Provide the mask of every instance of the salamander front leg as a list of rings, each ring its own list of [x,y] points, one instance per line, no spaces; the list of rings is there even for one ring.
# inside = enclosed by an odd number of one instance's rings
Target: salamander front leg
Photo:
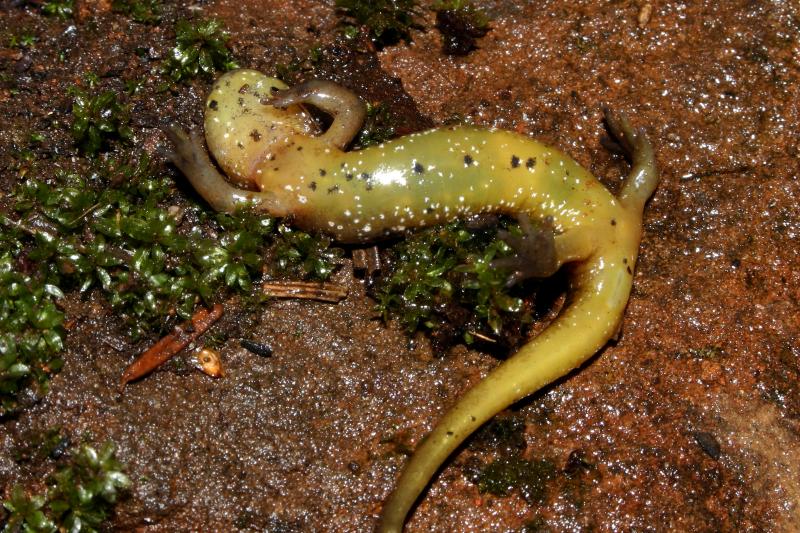
[[[354,138],[362,126],[366,117],[366,105],[357,95],[348,89],[331,81],[319,80],[312,80],[285,90],[277,91],[272,98],[264,101],[265,104],[270,104],[278,108],[284,109],[293,104],[308,104],[318,108],[332,117],[333,121],[328,130],[319,138],[340,149],[344,150]]]
[[[166,150],[166,156],[174,165],[178,167],[190,182],[196,191],[205,199],[214,210],[230,213],[247,206],[255,206],[268,212],[274,216],[285,216],[285,208],[279,205],[272,193],[249,191],[237,188],[229,184],[216,168],[209,158],[199,135],[195,132],[188,133],[174,124],[164,130],[172,146],[172,150]]]

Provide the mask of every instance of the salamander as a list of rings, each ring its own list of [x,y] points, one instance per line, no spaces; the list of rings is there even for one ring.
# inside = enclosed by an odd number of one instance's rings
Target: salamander
[[[633,166],[616,196],[570,157],[529,137],[508,131],[462,126],[443,127],[412,134],[361,150],[346,150],[365,120],[366,106],[354,93],[334,83],[316,80],[290,88],[280,81],[253,70],[235,70],[217,79],[205,104],[205,140],[222,174],[210,160],[200,135],[172,125],[166,132],[172,144],[171,159],[214,210],[231,211],[247,203],[273,216],[288,217],[300,228],[327,233],[343,243],[367,243],[388,235],[476,214],[499,214],[534,221],[552,228],[553,260],[547,271],[569,265],[569,297],[554,321],[463,395],[418,445],[383,507],[379,531],[402,532],[407,514],[444,461],[474,431],[500,411],[577,368],[617,334],[631,289],[641,234],[643,207],[657,186],[658,176],[652,147],[642,130],[634,130],[624,116],[606,112],[608,128],[630,158]],[[331,116],[332,124],[319,134],[305,106],[312,106]]]

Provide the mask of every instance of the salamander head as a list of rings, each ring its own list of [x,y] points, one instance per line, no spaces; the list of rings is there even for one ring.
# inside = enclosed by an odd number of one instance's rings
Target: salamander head
[[[258,182],[259,166],[273,159],[282,151],[292,146],[300,139],[314,134],[313,124],[308,114],[298,106],[291,106],[286,109],[278,109],[262,102],[271,97],[273,92],[288,87],[276,78],[268,77],[255,70],[241,69],[226,73],[216,81],[206,101],[205,126],[206,141],[210,152],[229,179],[239,185],[248,187]]]

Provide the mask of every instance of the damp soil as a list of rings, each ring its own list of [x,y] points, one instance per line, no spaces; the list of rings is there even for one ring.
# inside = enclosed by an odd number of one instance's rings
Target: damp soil
[[[159,91],[159,66],[174,40],[174,21],[182,17],[217,17],[232,34],[230,44],[240,65],[275,74],[277,65],[297,65],[285,73],[292,83],[311,76],[333,79],[392,110],[399,134],[453,121],[528,133],[569,153],[614,191],[626,172],[626,162],[605,148],[602,107],[625,112],[653,141],[663,180],[645,211],[641,253],[621,335],[582,368],[503,413],[517,421],[513,445],[482,436],[471,439],[445,465],[410,518],[406,531],[794,531],[800,522],[800,132],[800,8],[791,1],[484,2],[491,28],[465,57],[444,55],[434,13],[424,4],[410,40],[378,49],[343,39],[333,2],[228,0],[165,5],[160,26],[143,26],[110,11],[108,2],[78,1],[74,21],[42,17],[37,2],[3,2],[0,20],[0,190],[6,195],[20,179],[19,152],[29,148],[39,173],[85,169],[71,142],[68,88],[93,71],[101,88],[122,91],[126,80],[145,79],[144,94],[133,101],[134,146],[155,156],[179,182],[180,175],[159,158],[163,125],[200,123],[207,80]],[[113,440],[134,484],[107,526],[115,531],[370,531],[410,451],[463,392],[499,363],[493,354],[459,345],[437,357],[423,336],[408,337],[397,324],[380,322],[359,278],[346,262],[333,278],[351,291],[342,303],[273,300],[253,310],[229,299],[219,329],[229,333],[220,349],[226,375],[214,380],[188,367],[188,353],[119,393],[119,374],[157,335],[133,342],[102,299],[66,297],[69,328],[64,368],[52,381],[49,392],[0,426],[0,495],[7,498],[14,483],[37,483],[49,466],[16,460],[32,433],[57,426],[74,442]],[[554,465],[535,499],[516,489],[501,497],[478,491],[473,470],[510,454]],[[271,357],[258,356],[240,347],[241,337],[272,347]],[[38,36],[35,46],[22,49],[8,44],[23,29]],[[303,63],[315,48],[322,54],[311,68]],[[30,133],[41,132],[45,139],[30,148]]]

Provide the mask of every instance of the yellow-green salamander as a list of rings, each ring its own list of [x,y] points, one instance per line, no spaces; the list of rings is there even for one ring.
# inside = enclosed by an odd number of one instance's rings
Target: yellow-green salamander
[[[209,159],[200,136],[173,126],[166,131],[173,145],[170,158],[214,209],[233,212],[242,203],[252,203],[272,216],[289,217],[300,228],[327,233],[342,242],[366,243],[392,233],[444,223],[455,218],[484,213],[503,214],[551,226],[554,255],[552,270],[568,263],[571,273],[569,298],[553,323],[463,395],[419,444],[383,508],[379,531],[401,532],[407,514],[440,466],[465,438],[500,411],[573,370],[597,352],[617,332],[629,297],[640,239],[643,207],[658,183],[652,147],[642,132],[633,130],[625,118],[606,113],[609,129],[631,158],[633,166],[618,195],[614,195],[569,156],[522,135],[502,130],[467,127],[444,127],[410,135],[357,151],[345,150],[365,119],[365,105],[355,94],[332,82],[312,81],[289,89],[280,81],[253,70],[236,70],[223,75],[214,85],[205,105],[205,137],[209,150],[230,183]],[[332,116],[332,125],[320,135],[302,105],[311,105]]]

